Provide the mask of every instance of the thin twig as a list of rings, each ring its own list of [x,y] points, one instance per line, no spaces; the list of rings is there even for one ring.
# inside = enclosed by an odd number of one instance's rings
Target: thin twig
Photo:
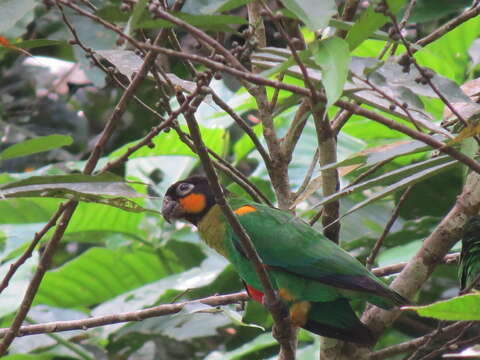
[[[316,165],[317,165],[319,158],[319,151],[318,146],[315,151],[314,155],[308,169],[304,179],[298,190],[294,193],[293,197],[295,202],[298,199],[306,189],[308,186],[313,175],[314,170]]]
[[[478,2],[474,1],[472,5],[469,9],[453,19],[446,23],[415,43],[411,50],[412,54],[443,36],[448,32],[454,29],[472,18],[473,18],[480,14],[480,7]],[[407,52],[397,61],[402,64],[404,60],[410,56]]]
[[[409,56],[406,61],[413,64],[417,69],[423,79],[437,95],[442,101],[459,120],[466,126],[469,125],[463,117],[455,108],[432,81],[433,74],[429,74],[426,70],[419,65],[416,60],[413,56],[413,52],[411,47],[403,35],[395,15],[391,12],[388,6],[387,2],[385,2],[386,6],[386,15],[389,16],[393,24],[397,34],[405,47],[407,52]]]
[[[420,346],[426,343],[432,336],[434,334],[438,332],[436,329],[434,332],[418,338],[399,344],[394,345],[374,352],[369,356],[369,360],[383,360],[391,357],[398,354],[405,353],[412,351],[416,349]],[[460,330],[465,324],[461,322],[457,322],[443,329],[442,333],[446,335],[453,334]]]
[[[207,46],[212,48],[218,53],[222,55],[229,61],[231,65],[240,70],[246,71],[246,69],[235,56],[234,56],[224,47],[214,39],[198,28],[178,18],[159,8],[151,10],[156,17],[166,20],[174,24],[183,28],[188,32],[193,35],[196,39]]]
[[[212,98],[214,102],[228,114],[229,114],[231,118],[235,120],[235,121],[244,131],[248,135],[258,151],[262,157],[267,168],[271,166],[271,160],[269,155],[265,149],[256,135],[250,127],[231,107],[218,96],[215,92],[211,91]]]
[[[292,156],[294,150],[299,140],[307,121],[308,116],[311,112],[310,103],[308,99],[303,99],[297,110],[289,128],[286,134],[281,142],[281,150],[285,157],[287,162],[290,163]]]
[[[398,201],[398,202],[391,215],[390,218],[386,224],[384,229],[381,235],[376,242],[369,256],[368,255],[365,266],[370,270],[372,266],[386,237],[390,231],[396,220],[398,218],[400,209],[410,193],[413,187],[414,186],[410,185],[405,190]]]
[[[349,0],[345,1],[344,6],[342,13],[341,18],[344,21],[352,21],[357,11],[358,6],[360,2],[360,0]],[[349,31],[345,30],[337,29],[336,36],[343,38],[345,38],[348,32]]]

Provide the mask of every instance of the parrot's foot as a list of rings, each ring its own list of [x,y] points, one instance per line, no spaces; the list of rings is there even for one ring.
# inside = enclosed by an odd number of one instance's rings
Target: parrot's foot
[[[278,298],[277,296],[274,300],[275,301],[271,301],[266,297],[268,296],[263,296],[262,301],[263,306],[268,310],[271,312],[275,312],[280,314],[282,318],[287,318],[289,315],[288,309],[286,307]]]

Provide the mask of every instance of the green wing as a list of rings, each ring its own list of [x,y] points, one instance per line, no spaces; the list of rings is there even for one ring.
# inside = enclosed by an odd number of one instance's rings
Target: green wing
[[[465,289],[471,286],[471,284],[480,274],[480,216],[473,216],[465,226],[462,239],[462,249],[460,258],[459,275],[461,286],[461,290]],[[477,284],[475,288],[480,289],[480,284]]]
[[[251,238],[264,263],[269,266],[271,276],[279,288],[285,288],[294,295],[306,300],[317,301],[330,301],[340,298],[348,298],[353,299],[362,298],[384,308],[389,308],[395,304],[406,303],[405,299],[387,287],[354,258],[303,221],[287,212],[271,208],[262,204],[248,203],[256,208],[256,211],[239,216],[239,220]],[[242,255],[241,244],[234,235],[230,233],[232,241],[229,250],[232,261],[242,277],[253,286],[259,286],[258,280],[247,259]],[[232,201],[233,208],[237,208],[246,204],[236,201]]]

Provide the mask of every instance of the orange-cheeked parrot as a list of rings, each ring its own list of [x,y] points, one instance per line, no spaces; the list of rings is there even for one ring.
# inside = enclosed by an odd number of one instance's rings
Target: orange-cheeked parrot
[[[350,300],[361,299],[385,309],[408,303],[406,299],[388,287],[353,257],[301,219],[287,212],[245,199],[231,197],[228,202],[238,217],[239,221],[251,239],[268,272],[272,285],[288,309],[293,324],[320,335],[357,343],[370,344],[375,340],[370,330],[359,320],[350,305]],[[254,268],[246,256],[241,243],[219,206],[216,202],[206,177],[195,176],[178,182],[170,186],[164,197],[162,213],[166,220],[183,219],[195,225],[198,229],[201,238],[211,247],[230,261],[246,285],[248,292],[253,299],[261,302],[263,298],[262,286]]]

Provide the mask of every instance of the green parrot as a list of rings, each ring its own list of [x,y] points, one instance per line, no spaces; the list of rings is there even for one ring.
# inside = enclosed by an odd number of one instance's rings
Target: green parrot
[[[405,304],[409,301],[389,288],[353,257],[302,220],[288,212],[242,198],[230,197],[229,203],[254,245],[268,272],[272,284],[289,313],[293,324],[319,335],[357,343],[370,344],[374,342],[374,335],[358,318],[351,307],[350,300],[362,299],[385,309]],[[203,241],[229,260],[245,284],[247,291],[254,300],[263,302],[263,288],[255,270],[245,254],[241,243],[217,204],[206,177],[195,176],[178,182],[170,186],[163,199],[162,214],[166,220],[183,219],[195,225]]]
[[[460,290],[462,291],[472,286],[472,282],[476,280],[480,274],[480,216],[477,215],[472,217],[467,223],[464,228],[462,239],[462,248],[458,273],[460,281]],[[480,290],[480,285],[478,282],[473,288]]]

